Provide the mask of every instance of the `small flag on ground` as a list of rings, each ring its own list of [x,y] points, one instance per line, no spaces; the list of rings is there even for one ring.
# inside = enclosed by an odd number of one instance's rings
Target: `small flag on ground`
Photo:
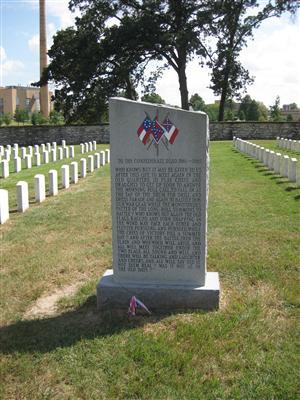
[[[138,306],[144,309],[147,313],[151,314],[151,313],[147,307],[145,306],[146,305],[134,296],[132,296],[130,302],[129,309],[128,311],[131,316],[135,316],[136,315],[136,311],[138,307]]]
[[[137,132],[140,139],[145,146],[151,133],[152,123],[151,119],[147,116],[144,120],[140,127],[138,128]]]
[[[173,144],[179,131],[176,127],[170,120],[168,116],[167,116],[162,124],[162,125],[165,130],[165,135],[170,144]]]

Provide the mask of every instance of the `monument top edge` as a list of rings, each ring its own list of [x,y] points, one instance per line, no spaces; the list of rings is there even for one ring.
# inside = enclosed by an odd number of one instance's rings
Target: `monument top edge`
[[[122,97],[110,97],[109,100],[110,104],[112,102],[119,102],[134,103],[140,105],[151,106],[157,108],[169,109],[178,112],[192,114],[208,116],[205,112],[201,111],[196,111],[186,110],[169,105],[163,104],[159,104],[132,100]]]

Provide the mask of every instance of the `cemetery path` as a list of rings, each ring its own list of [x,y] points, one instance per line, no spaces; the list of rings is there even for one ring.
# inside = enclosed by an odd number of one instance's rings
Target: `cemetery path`
[[[62,288],[58,289],[51,294],[45,295],[39,298],[35,303],[24,315],[23,319],[32,319],[49,316],[56,314],[57,310],[57,305],[58,301],[64,297],[67,297],[73,295],[83,283],[83,281],[76,282],[76,283],[62,287]]]

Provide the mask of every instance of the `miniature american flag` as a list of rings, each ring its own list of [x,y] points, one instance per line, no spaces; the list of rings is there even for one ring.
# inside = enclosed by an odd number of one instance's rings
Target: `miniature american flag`
[[[145,146],[151,133],[152,123],[151,119],[147,116],[144,120],[140,127],[138,128],[137,132],[140,139]]]

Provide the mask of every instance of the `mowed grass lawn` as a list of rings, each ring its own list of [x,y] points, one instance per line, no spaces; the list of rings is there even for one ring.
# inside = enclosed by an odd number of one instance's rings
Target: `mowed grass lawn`
[[[9,221],[1,227],[1,303],[2,325],[0,330],[1,346],[1,399],[241,399],[294,400],[299,398],[299,318],[300,190],[286,180],[271,173],[258,162],[233,150],[230,142],[213,142],[210,146],[211,160],[208,233],[208,270],[220,272],[222,295],[220,310],[212,312],[196,312],[168,315],[138,316],[130,319],[124,314],[99,313],[96,309],[95,285],[105,269],[112,265],[109,166],[104,167],[40,205],[33,204],[25,214],[13,213]],[[61,299],[56,314],[41,319],[26,319],[26,313],[39,297],[53,293],[58,288],[80,282],[79,290],[70,297]],[[275,143],[263,141],[264,145],[271,147]]]

